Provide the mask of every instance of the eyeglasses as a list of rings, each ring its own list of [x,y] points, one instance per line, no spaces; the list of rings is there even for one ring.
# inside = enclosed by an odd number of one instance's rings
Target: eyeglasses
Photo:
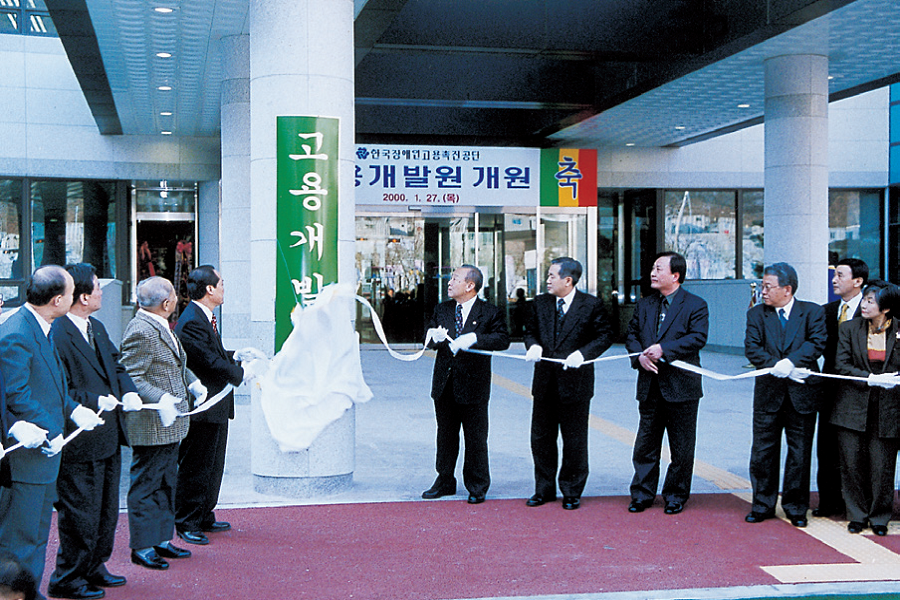
[[[774,289],[778,289],[784,287],[784,286],[775,285],[763,284],[762,286],[762,290],[764,291],[768,291]]]

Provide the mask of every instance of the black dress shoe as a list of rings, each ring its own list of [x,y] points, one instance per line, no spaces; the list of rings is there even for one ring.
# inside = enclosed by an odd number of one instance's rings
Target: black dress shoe
[[[545,497],[540,494],[535,494],[526,501],[526,505],[530,507],[537,507],[549,502],[552,502],[556,500],[556,497]]]
[[[456,491],[455,487],[433,486],[422,493],[422,499],[436,499],[445,496],[455,495]]]
[[[886,536],[888,532],[887,526],[883,525],[872,525],[871,528],[874,534],[878,536]]]
[[[812,511],[812,515],[816,517],[827,517],[832,516],[839,515],[844,513],[844,507],[826,506],[820,506]]]
[[[858,534],[862,532],[867,525],[863,522],[850,521],[848,524],[848,533]]]
[[[106,572],[104,573],[99,573],[87,578],[88,583],[94,586],[101,587],[108,587],[108,588],[124,586],[127,582],[126,578],[123,576],[114,575]]]
[[[651,506],[652,502],[641,501],[637,500],[632,500],[628,507],[628,511],[632,513],[638,513],[642,512]]]
[[[485,496],[483,495],[470,494],[467,499],[467,503],[472,504],[479,504],[485,502]]]
[[[805,528],[808,524],[808,519],[804,516],[789,516],[788,518],[793,526],[800,528]]]
[[[205,545],[209,544],[209,538],[201,531],[176,531],[179,538],[188,543],[196,545]]]
[[[774,517],[774,513],[762,513],[753,511],[746,515],[745,520],[748,523],[760,523],[766,520]]]
[[[165,560],[161,558],[153,548],[145,548],[147,549],[136,550],[132,550],[131,555],[131,561],[135,564],[149,569],[162,570],[168,569],[169,565]]]
[[[221,521],[216,521],[211,524],[205,525],[201,527],[201,532],[212,533],[216,533],[223,532],[231,530],[231,524],[227,522]]]
[[[48,586],[48,595],[55,598],[66,598],[76,600],[96,600],[105,597],[105,591],[88,584],[83,584],[77,587],[58,587],[52,585]]]
[[[576,497],[564,496],[562,504],[563,509],[568,510],[574,510],[579,508],[580,504],[580,498]]]
[[[675,501],[671,501],[666,503],[664,510],[664,513],[667,514],[672,515],[680,513],[684,510],[684,504],[680,502]]]
[[[161,556],[166,558],[179,559],[191,557],[191,552],[173,545],[169,540],[161,544],[153,547],[156,552]]]

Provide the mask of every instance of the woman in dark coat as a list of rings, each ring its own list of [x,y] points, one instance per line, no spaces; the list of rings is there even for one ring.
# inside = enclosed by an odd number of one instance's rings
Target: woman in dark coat
[[[836,369],[839,374],[866,377],[869,382],[844,381],[838,394],[830,422],[838,427],[838,440],[841,465],[842,491],[851,533],[860,533],[868,523],[876,535],[885,536],[892,511],[894,490],[894,475],[900,438],[900,388],[895,387],[900,380],[896,375],[900,368],[900,329],[893,313],[900,308],[900,288],[882,280],[873,280],[864,290],[860,316],[840,325]]]

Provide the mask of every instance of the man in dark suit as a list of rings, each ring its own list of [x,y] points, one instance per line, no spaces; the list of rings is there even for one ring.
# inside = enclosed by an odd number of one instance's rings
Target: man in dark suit
[[[491,356],[464,351],[471,348],[483,350],[506,350],[509,346],[508,332],[502,312],[495,306],[476,297],[484,282],[480,269],[471,265],[463,265],[455,270],[448,284],[448,294],[451,299],[436,306],[429,327],[436,335],[431,347],[438,349],[433,374],[431,395],[434,401],[437,425],[436,456],[437,477],[432,487],[421,494],[426,500],[456,494],[455,470],[459,452],[459,432],[462,427],[465,443],[465,452],[463,464],[463,482],[469,493],[468,504],[483,503],[490,483],[487,440],[488,434],[488,406],[491,384]],[[454,339],[450,342],[446,336],[449,331]]]
[[[756,378],[754,388],[753,438],[750,462],[750,475],[753,491],[752,509],[745,519],[748,523],[758,523],[774,516],[779,487],[781,440],[783,432],[787,445],[782,494],[782,509],[795,527],[807,526],[812,448],[820,390],[813,380],[803,379],[809,371],[818,372],[817,360],[825,348],[827,334],[823,308],[815,303],[796,300],[794,296],[798,284],[796,271],[786,263],[776,263],[765,268],[762,283],[763,303],[748,310],[745,340],[745,355],[757,369],[772,368],[771,373]]]
[[[578,509],[588,474],[588,425],[591,399],[594,391],[594,367],[583,362],[599,357],[612,343],[609,320],[600,299],[575,289],[582,273],[582,264],[568,256],[551,261],[546,284],[548,293],[536,296],[525,329],[526,361],[535,362],[532,388],[533,408],[531,427],[531,446],[535,468],[535,493],[525,504],[534,507],[556,500],[557,472],[564,510]],[[562,463],[559,467],[557,440],[561,433],[563,444]],[[564,359],[564,363],[541,359]]]
[[[56,497],[56,484],[60,463],[59,448],[67,416],[78,426],[89,430],[103,423],[94,412],[74,402],[68,395],[65,374],[49,335],[52,321],[65,315],[72,303],[74,287],[72,277],[58,265],[47,265],[37,269],[29,280],[26,289],[26,303],[0,327],[0,372],[6,384],[6,396],[11,435],[27,446],[9,454],[3,459],[10,462],[11,487],[0,490],[0,550],[11,554],[41,583],[53,504]],[[54,441],[43,452],[37,448],[49,438]]]
[[[835,361],[839,337],[838,328],[839,324],[861,315],[860,307],[862,298],[862,291],[868,280],[869,269],[864,261],[854,258],[846,258],[838,261],[832,281],[833,292],[841,298],[824,305],[827,335],[827,339],[824,353],[823,373],[836,373]],[[840,463],[838,450],[837,427],[830,422],[832,410],[836,399],[837,386],[823,386],[823,397],[819,408],[817,446],[817,457],[818,461],[817,482],[819,498],[819,506],[812,511],[814,516],[829,516],[844,513],[844,503],[841,491]]]
[[[50,576],[48,591],[50,596],[76,599],[104,597],[101,587],[117,587],[126,584],[125,577],[110,574],[105,565],[112,553],[119,510],[119,488],[121,472],[121,445],[127,445],[123,416],[118,406],[120,398],[132,409],[140,409],[141,402],[134,385],[118,359],[118,351],[110,340],[103,324],[91,316],[102,306],[102,291],[94,266],[81,263],[65,267],[74,280],[74,301],[67,315],[55,320],[51,328],[51,335],[65,370],[69,395],[75,402],[94,411],[103,408],[104,423],[89,434],[78,436],[64,447],[57,485],[58,499],[56,505],[60,543],[54,572]],[[73,426],[67,423],[66,434],[72,433]]]
[[[658,255],[650,272],[651,288],[659,292],[639,300],[629,325],[626,346],[628,353],[641,352],[639,356],[631,359],[633,368],[638,370],[637,393],[640,421],[633,451],[634,477],[630,488],[631,500],[628,508],[630,512],[641,512],[653,504],[658,488],[663,433],[668,433],[671,458],[662,490],[666,514],[681,513],[690,495],[693,471],[699,401],[702,396],[702,376],[669,365],[674,359],[700,366],[699,352],[707,342],[709,323],[708,305],[703,299],[682,289],[687,266],[684,257],[674,252],[665,252]]]
[[[217,503],[224,471],[229,419],[234,419],[234,395],[230,393],[211,409],[191,417],[191,426],[179,449],[179,466],[175,500],[177,535],[186,542],[201,545],[210,543],[205,533],[226,531],[231,528],[230,523],[217,521],[213,512]],[[244,374],[242,367],[233,360],[233,352],[226,352],[222,343],[213,311],[224,302],[224,280],[212,266],[205,265],[193,270],[188,276],[188,290],[192,300],[179,317],[175,332],[184,347],[188,367],[199,379],[207,389],[210,397],[220,392],[228,383],[237,386],[243,382]]]

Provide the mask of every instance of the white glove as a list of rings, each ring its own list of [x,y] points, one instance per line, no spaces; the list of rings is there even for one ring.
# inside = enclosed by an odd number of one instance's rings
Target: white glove
[[[52,440],[48,442],[49,447],[45,448],[41,448],[41,452],[47,456],[50,457],[54,456],[59,453],[62,449],[64,444],[64,439],[62,435],[58,435]]]
[[[141,410],[143,403],[141,397],[135,392],[129,392],[124,395],[122,401],[124,411],[128,412]]]
[[[772,368],[770,374],[778,378],[787,378],[795,368],[792,362],[789,359],[785,358],[777,362]]]
[[[525,357],[525,362],[539,362],[542,357],[543,348],[539,345],[535,344],[528,348]]]
[[[25,421],[18,421],[12,425],[9,431],[9,435],[13,436],[18,442],[22,443],[25,448],[36,448],[47,442],[47,435],[48,431],[29,422]]]
[[[87,431],[91,431],[96,427],[104,424],[104,420],[91,410],[79,404],[72,412],[70,416],[71,420],[81,429]]]
[[[811,370],[807,368],[794,368],[789,375],[790,379],[798,383],[805,383],[805,379],[812,374]]]
[[[881,373],[879,374],[873,373],[868,376],[867,381],[868,385],[879,387],[886,389],[891,389],[900,384],[900,378],[894,373]]]
[[[206,387],[199,380],[196,380],[187,387],[196,400],[193,406],[198,407],[206,401],[208,392]]]
[[[180,400],[170,394],[166,393],[160,398],[159,405],[160,403],[159,416],[163,427],[168,427],[173,425],[178,415],[178,411],[176,407]]]
[[[268,360],[268,357],[263,352],[256,348],[252,347],[246,347],[234,352],[233,359],[239,362],[248,362],[257,359]]]
[[[257,377],[260,377],[266,373],[269,367],[269,359],[253,359],[241,363],[241,366],[244,371],[243,382],[245,383]]]
[[[115,396],[111,395],[107,395],[99,397],[98,404],[99,408],[105,411],[113,411],[119,405],[119,401]]]
[[[440,343],[446,341],[448,337],[448,330],[444,327],[440,326],[436,328],[431,328],[427,331],[427,335],[436,343]]]
[[[571,368],[579,368],[584,364],[585,360],[582,353],[578,350],[576,350],[567,357],[564,362],[563,365],[564,370]]]
[[[5,457],[6,451],[1,445],[0,447],[0,460],[1,460]]]
[[[477,342],[477,336],[473,331],[462,335],[450,342],[449,347],[452,353],[455,355],[461,350],[467,350]]]

